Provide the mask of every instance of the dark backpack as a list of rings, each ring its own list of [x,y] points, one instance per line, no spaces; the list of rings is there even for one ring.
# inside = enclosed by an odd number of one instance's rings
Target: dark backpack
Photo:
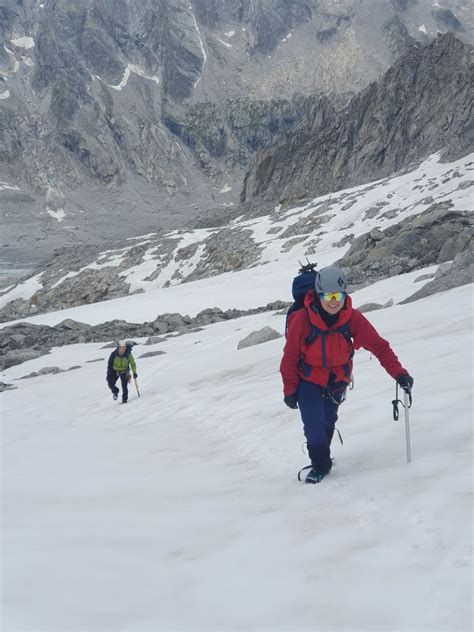
[[[294,302],[290,307],[288,311],[288,315],[293,312],[304,307],[304,298],[307,292],[315,289],[315,284],[317,273],[316,269],[316,264],[309,263],[305,265],[302,265],[292,283],[292,294]]]
[[[292,288],[293,304],[288,308],[286,321],[285,332],[287,332],[288,322],[288,318],[290,314],[304,307],[304,298],[307,292],[315,288],[315,283],[317,272],[315,268],[317,264],[308,263],[303,266],[300,262],[301,267],[298,272],[298,275],[293,279]]]

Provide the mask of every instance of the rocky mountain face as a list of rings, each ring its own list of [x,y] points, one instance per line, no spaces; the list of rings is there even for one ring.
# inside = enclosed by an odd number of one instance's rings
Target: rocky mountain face
[[[426,0],[274,0],[12,0],[3,0],[0,6],[0,210],[3,260],[34,262],[57,247],[91,243],[106,247],[113,240],[188,224],[196,218],[226,217],[237,204],[243,178],[255,152],[273,144],[288,132],[303,138],[323,115],[333,119],[350,97],[376,79],[414,42],[427,43],[439,32],[453,31],[466,42],[472,41],[472,15],[462,1],[449,0],[436,7]],[[245,190],[258,192],[249,178]]]
[[[258,153],[254,166],[247,174],[241,200],[248,201],[256,198],[289,203],[306,196],[309,190],[314,194],[321,194],[384,177],[412,165],[425,157],[441,149],[445,158],[452,159],[466,154],[474,148],[473,104],[474,100],[474,76],[473,49],[450,33],[439,37],[426,48],[415,44],[393,66],[379,82],[372,84],[353,98],[345,109],[337,112],[325,98],[321,100],[311,129],[290,135],[271,147]]]

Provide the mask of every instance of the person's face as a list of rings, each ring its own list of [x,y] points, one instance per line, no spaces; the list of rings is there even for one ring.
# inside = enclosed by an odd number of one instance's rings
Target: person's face
[[[126,347],[124,346],[119,346],[118,349],[119,354],[122,355],[125,353]]]
[[[336,292],[334,293],[328,293],[320,294],[319,297],[322,308],[330,315],[335,315],[343,308],[346,295],[346,293],[342,292]]]

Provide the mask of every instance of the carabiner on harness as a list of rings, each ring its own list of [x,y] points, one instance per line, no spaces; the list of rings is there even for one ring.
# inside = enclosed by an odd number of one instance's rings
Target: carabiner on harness
[[[340,405],[346,400],[346,395],[347,387],[344,387],[344,389],[339,389],[339,391],[334,391],[330,388],[327,385],[323,390],[323,397],[326,397],[330,399],[332,403],[333,403],[339,406]],[[336,399],[336,396],[337,392],[341,392],[342,390],[342,396],[340,400]]]

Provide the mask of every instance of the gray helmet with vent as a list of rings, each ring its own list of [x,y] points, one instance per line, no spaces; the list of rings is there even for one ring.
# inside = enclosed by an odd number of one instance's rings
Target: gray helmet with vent
[[[337,266],[328,266],[320,270],[316,276],[315,287],[317,293],[320,294],[327,292],[347,292],[347,281],[345,273]]]

